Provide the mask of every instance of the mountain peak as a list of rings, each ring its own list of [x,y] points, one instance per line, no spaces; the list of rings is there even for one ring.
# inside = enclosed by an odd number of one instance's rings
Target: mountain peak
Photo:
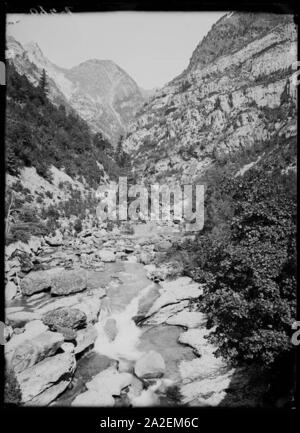
[[[6,54],[6,58],[13,58],[17,55],[22,55],[24,51],[23,47],[22,46],[13,36],[9,35],[8,34],[6,41],[7,50]]]
[[[218,57],[232,53],[240,49],[258,38],[262,37],[278,25],[282,25],[290,20],[290,16],[286,16],[278,14],[268,13],[229,12],[223,16],[214,24],[209,32],[200,42],[194,51],[187,70],[200,69],[213,61]]]
[[[40,47],[36,42],[32,41],[29,41],[31,42],[25,44],[24,47],[27,51],[31,51],[40,52],[38,53],[42,54],[42,51]]]
[[[111,70],[117,70],[121,68],[113,61],[109,59],[99,59],[93,58],[95,59],[89,59],[80,63],[80,64],[73,67],[72,70],[78,70],[88,68],[98,68],[96,67],[103,69],[108,68]]]

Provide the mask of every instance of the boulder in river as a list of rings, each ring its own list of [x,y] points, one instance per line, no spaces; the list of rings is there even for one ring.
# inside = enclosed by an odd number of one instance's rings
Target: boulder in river
[[[189,328],[197,328],[201,326],[204,326],[206,322],[206,319],[203,313],[199,312],[192,312],[185,310],[183,310],[168,318],[165,323],[169,324],[170,325],[175,325],[184,327]]]
[[[64,271],[64,267],[56,267],[48,270],[36,271],[32,271],[21,280],[21,289],[22,293],[29,296],[34,294],[51,288],[53,278]]]
[[[18,373],[28,368],[49,356],[54,355],[62,344],[64,340],[62,335],[56,332],[47,331],[40,334],[29,340],[25,340],[22,344],[18,345],[14,352],[10,362],[10,366]]]
[[[86,317],[85,313],[76,308],[70,308],[66,307],[64,308],[60,308],[50,311],[44,315],[42,319],[44,324],[48,326],[50,329],[57,330],[58,326],[71,328],[72,329],[78,329],[82,328],[86,325],[87,321],[87,317]]]
[[[171,281],[162,282],[161,296],[156,300],[151,308],[148,313],[148,315],[153,314],[159,310],[163,307],[170,304],[179,302],[179,301],[191,299],[195,299],[199,297],[203,294],[203,289],[200,284],[192,282],[191,278],[187,277],[181,277]]]
[[[40,399],[43,399],[43,403],[47,404],[51,401],[66,388],[76,367],[76,361],[74,355],[70,353],[63,353],[49,357],[38,363],[17,374],[17,380],[20,386],[22,397],[22,402],[37,405],[39,405]],[[56,386],[54,395],[50,392],[52,386]],[[63,381],[63,387],[57,387],[60,381]],[[45,398],[44,392],[48,391],[48,398]]]
[[[67,374],[66,377],[62,377],[58,383],[52,385],[44,391],[29,401],[24,404],[24,406],[38,406],[43,407],[47,406],[55,400],[58,396],[64,392],[69,385],[71,381],[71,375]]]
[[[42,321],[43,320],[35,320],[28,322],[25,326],[25,331],[23,332],[34,333],[34,335],[38,335],[40,333],[44,332],[49,329],[48,328]]]
[[[98,392],[102,394],[107,394],[111,396],[116,396],[120,395],[122,390],[130,385],[133,379],[132,374],[124,372],[122,373],[118,372],[115,367],[112,366],[102,371],[98,374],[89,382],[86,385],[88,389]]]
[[[25,330],[23,332],[19,334],[15,334],[15,332],[13,335],[7,343],[4,348],[5,356],[7,362],[10,363],[10,359],[12,358],[14,352],[18,346],[22,344],[26,341],[32,339],[38,335],[44,332],[48,329],[41,321],[37,320],[34,321],[30,323],[34,323],[34,325],[30,327],[29,324],[25,326]]]
[[[162,356],[158,352],[154,351],[149,351],[142,356],[135,364],[135,373],[139,378],[144,379],[148,379],[157,378],[163,376],[166,368],[164,360]]]
[[[113,251],[108,249],[102,249],[98,251],[97,254],[101,261],[106,262],[115,262],[116,260],[115,255]]]
[[[87,287],[87,282],[86,273],[82,270],[64,270],[63,272],[59,272],[52,278],[51,283],[51,295],[67,295],[85,290]]]
[[[63,237],[61,233],[62,232],[57,231],[55,235],[53,236],[45,236],[45,238],[44,238],[48,245],[53,246],[61,246],[63,243]]]

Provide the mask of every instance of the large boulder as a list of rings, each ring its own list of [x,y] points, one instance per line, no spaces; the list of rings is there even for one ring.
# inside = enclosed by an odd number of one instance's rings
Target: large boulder
[[[21,390],[22,398],[22,402],[25,403],[37,405],[39,404],[39,398],[43,399],[43,393],[47,391],[50,392],[50,388],[57,385],[61,380],[64,382],[63,387],[65,388],[68,384],[76,368],[76,363],[75,356],[70,353],[64,353],[49,357],[38,363],[17,374],[17,380]],[[63,391],[60,386],[54,390],[56,395],[52,393],[46,400],[45,397],[43,403],[47,404]]]
[[[153,284],[150,288],[143,296],[139,298],[138,303],[138,310],[136,314],[133,318],[133,320],[137,323],[138,323],[143,320],[148,316],[148,312],[155,301],[160,297],[160,293],[157,285]]]
[[[87,319],[87,323],[93,323],[97,321],[101,306],[101,300],[105,295],[106,293],[104,289],[99,288],[97,289],[90,289],[84,292],[71,295],[64,297],[53,297],[45,304],[35,310],[41,317],[47,313],[60,308],[75,308],[79,310],[85,314]]]
[[[102,371],[98,374],[89,382],[86,385],[88,389],[98,392],[102,394],[107,394],[111,396],[116,396],[120,395],[122,390],[127,387],[131,384],[133,378],[132,374],[126,372],[122,373],[118,372],[115,367],[112,366]]]
[[[164,323],[168,323],[169,318],[188,307],[189,303],[188,299],[180,302],[168,305],[163,307],[154,314],[147,318],[143,321],[143,325],[148,326],[156,326]]]
[[[179,302],[185,300],[191,299],[195,299],[199,297],[203,294],[203,287],[199,284],[193,282],[191,278],[187,277],[181,277],[174,280],[166,282],[162,282],[161,296],[156,300],[151,308],[148,313],[149,315],[153,314],[163,307],[170,304]]]
[[[48,326],[51,330],[57,330],[57,327],[65,327],[73,329],[78,329],[82,328],[86,325],[87,321],[87,317],[86,317],[85,313],[76,308],[71,308],[65,307],[67,308],[60,308],[50,311],[44,315],[42,319],[44,324]]]
[[[52,285],[52,279],[57,275],[63,272],[64,268],[60,267],[56,267],[48,270],[36,271],[32,271],[21,280],[21,289],[22,293],[29,296],[42,291],[50,289]]]
[[[25,340],[22,344],[18,345],[13,354],[10,362],[10,366],[15,371],[19,373],[24,370],[41,361],[47,357],[52,355],[56,353],[59,348],[62,344],[64,340],[62,335],[56,332],[46,331],[36,336],[30,340]]]
[[[188,328],[197,328],[201,326],[204,326],[206,322],[206,319],[203,313],[199,312],[192,312],[185,310],[183,310],[170,317],[166,320],[166,324],[180,326]]]
[[[37,335],[49,329],[48,328],[42,321],[43,320],[34,320],[29,322],[25,325],[25,329],[24,331],[32,335]]]
[[[106,262],[115,262],[116,260],[116,258],[114,252],[108,249],[102,249],[97,252],[97,256],[99,257],[101,261]]]
[[[54,384],[38,395],[36,397],[25,403],[25,406],[37,406],[44,407],[48,405],[52,402],[67,388],[70,383],[72,379],[71,375],[68,376],[70,377],[62,378],[61,378],[59,382],[56,384]]]
[[[45,238],[44,238],[48,245],[53,246],[61,246],[63,243],[63,236],[60,231],[56,231],[56,234],[53,236],[45,236]]]
[[[25,328],[24,332],[19,334],[14,334],[7,343],[4,348],[5,357],[8,364],[10,363],[13,355],[17,347],[25,342],[25,341],[30,340],[34,338],[38,335],[44,332],[48,329],[41,321],[37,320],[38,321],[34,321],[36,325],[28,328],[25,327]]]
[[[62,272],[58,273],[52,278],[51,285],[51,295],[67,295],[85,290],[87,287],[87,280],[86,273],[82,270],[65,270]]]
[[[136,362],[134,371],[137,376],[142,379],[148,379],[157,378],[163,376],[166,368],[164,360],[162,356],[158,352],[150,351],[146,353]]]

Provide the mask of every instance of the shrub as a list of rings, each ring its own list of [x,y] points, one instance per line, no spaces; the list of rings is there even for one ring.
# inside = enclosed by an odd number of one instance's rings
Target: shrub
[[[82,223],[80,219],[78,218],[77,218],[74,223],[74,230],[78,233],[82,231]]]
[[[54,106],[42,93],[41,89],[32,85],[24,75],[20,75],[12,65],[7,65],[7,92],[6,153],[6,168],[9,173],[15,175],[25,166],[34,166],[39,174],[51,183],[53,182],[51,171],[51,165],[63,170],[72,177],[85,178],[88,184],[95,187],[99,185],[101,173],[96,162],[101,163],[110,177],[117,177],[119,168],[113,158],[113,149],[111,144],[99,134],[93,135],[90,131],[88,125],[73,112],[68,112],[63,108]]]
[[[48,190],[45,192],[45,194],[46,196],[51,199],[53,198],[53,193]]]
[[[206,283],[205,294],[199,306],[207,314],[210,324],[217,326],[212,339],[218,344],[220,353],[234,362],[253,362],[269,367],[291,350],[290,339],[291,324],[295,319],[296,297],[296,200],[295,175],[281,175],[276,172],[268,173],[258,168],[249,171],[241,178],[231,179],[219,184],[220,194],[230,203],[227,215],[220,203],[216,191],[210,197],[208,205],[208,222],[203,233],[199,235],[194,247],[194,261],[190,268],[186,267],[186,272],[201,282]]]

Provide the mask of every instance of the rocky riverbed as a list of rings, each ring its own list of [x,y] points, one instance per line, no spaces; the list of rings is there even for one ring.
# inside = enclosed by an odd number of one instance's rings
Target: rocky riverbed
[[[53,237],[44,239],[32,238],[28,244],[17,242],[6,247],[6,337],[5,354],[7,367],[13,369],[20,387],[23,405],[112,406],[194,405],[201,406],[232,405],[258,405],[257,395],[245,392],[252,378],[246,370],[230,368],[224,360],[215,356],[215,347],[207,341],[206,317],[196,309],[193,301],[201,299],[203,287],[189,278],[180,276],[180,264],[173,262],[157,265],[173,242],[183,238],[177,226],[138,224],[131,232],[121,227],[108,232],[105,227],[84,230],[75,238],[64,239],[59,232]]]

